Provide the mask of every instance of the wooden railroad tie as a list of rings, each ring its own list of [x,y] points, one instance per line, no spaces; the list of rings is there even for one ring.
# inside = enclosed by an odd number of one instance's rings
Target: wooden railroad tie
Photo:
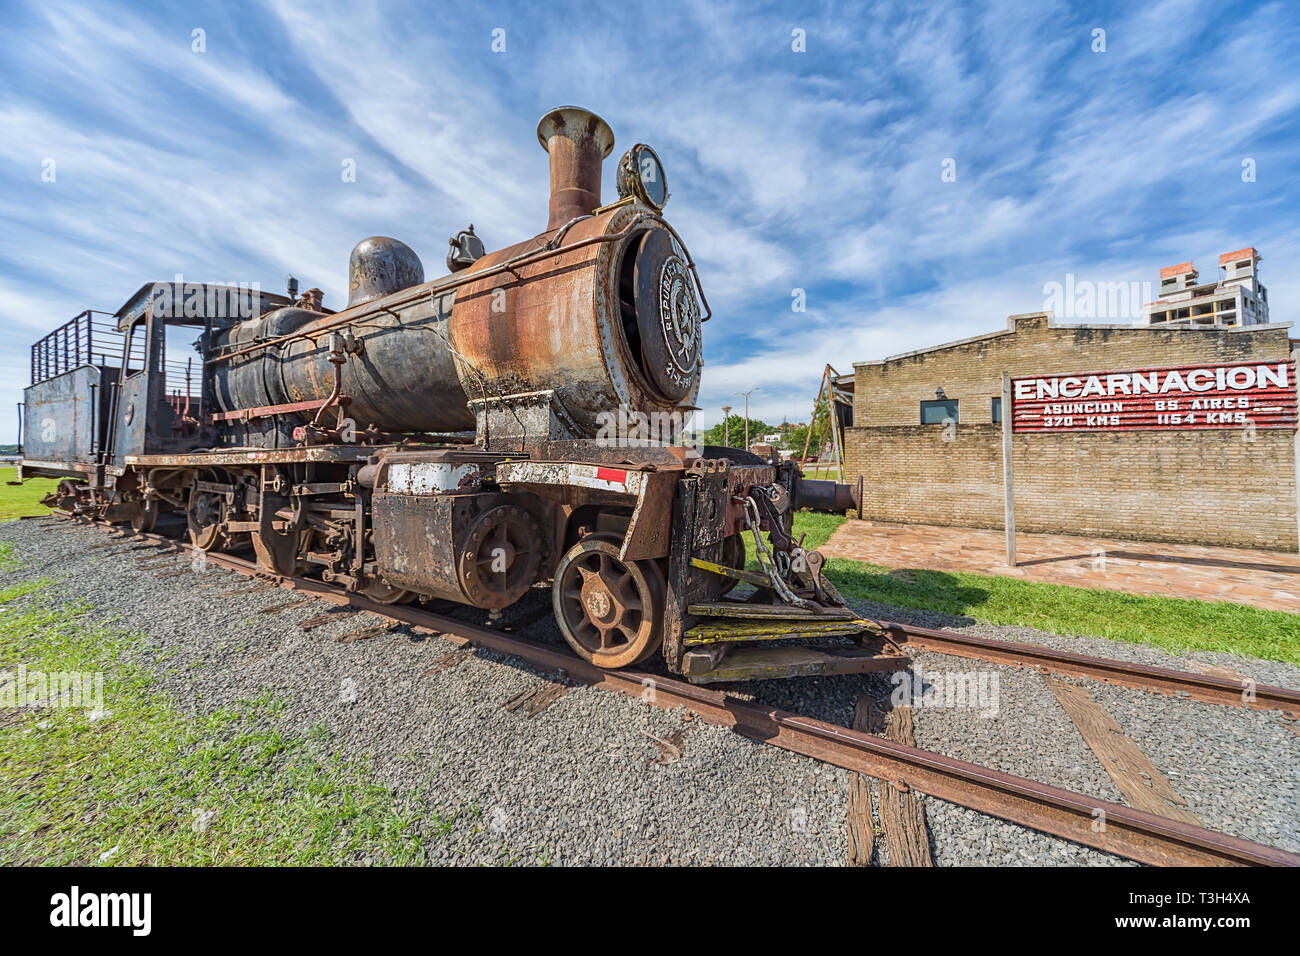
[[[1186,809],[1187,803],[1101,704],[1092,699],[1084,688],[1047,675],[1045,680],[1060,704],[1130,807],[1198,826],[1202,825],[1197,817]]]
[[[865,774],[854,772],[851,776],[847,817],[849,866],[870,866],[873,857],[875,832],[874,809],[870,778]],[[865,694],[859,694],[856,701],[853,723],[854,730],[866,733],[873,732],[873,704]]]
[[[434,661],[433,665],[422,674],[422,678],[428,678],[444,671],[451,670],[475,656],[476,646],[472,643],[453,650]]]
[[[684,751],[683,744],[689,725],[681,727],[667,738],[661,738],[643,729],[640,732],[654,743],[660,752],[658,757],[646,759],[646,768],[656,765],[666,765],[674,763],[682,758]]]
[[[382,624],[359,629],[339,636],[335,639],[337,643],[349,643],[371,639],[393,631],[393,624]]]
[[[889,850],[890,866],[934,866],[930,851],[928,828],[923,807],[917,794],[900,781],[895,781],[881,787],[881,823]],[[885,721],[885,735],[888,739],[915,747],[911,706],[900,706],[890,710]]]
[[[241,587],[218,593],[217,597],[222,598],[249,595],[271,589],[276,587],[276,585],[268,582],[263,582],[252,587],[246,588]]]
[[[226,573],[212,575],[211,579],[195,583],[192,587],[201,588],[208,588],[218,586],[229,583],[231,575]]]
[[[1211,665],[1196,659],[1187,661],[1190,670],[1210,676],[1243,683],[1243,687],[1250,683],[1255,683],[1252,678],[1238,671],[1229,668]]]
[[[501,706],[508,712],[521,712],[530,719],[536,716],[569,691],[569,686],[564,682],[545,681],[539,685],[525,689],[514,695]]]
[[[313,603],[316,599],[313,597],[303,597],[280,604],[259,610],[258,615],[270,615],[279,613],[286,610],[307,605]]]
[[[300,623],[301,630],[308,631],[334,621],[346,619],[360,613],[359,609],[347,608],[338,610],[328,611],[308,619]]]

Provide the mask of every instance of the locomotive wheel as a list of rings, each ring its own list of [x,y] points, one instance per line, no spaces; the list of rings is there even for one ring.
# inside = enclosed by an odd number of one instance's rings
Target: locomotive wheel
[[[226,539],[220,528],[223,518],[224,504],[220,496],[207,492],[195,492],[191,496],[187,514],[189,536],[193,545],[203,551],[221,552],[225,549]]]
[[[145,534],[150,533],[155,529],[159,513],[158,502],[141,499],[135,503],[131,513],[130,522],[133,531],[138,534]]]
[[[541,560],[540,546],[541,534],[537,522],[530,513],[514,505],[503,505],[481,514],[471,528],[458,561],[460,582],[473,605],[484,608],[501,608],[516,602],[536,580]]]
[[[416,597],[416,593],[410,590],[394,587],[377,578],[370,578],[362,588],[360,593],[370,600],[383,605],[393,605],[409,603]]]
[[[743,534],[734,534],[724,538],[721,562],[724,566],[739,570],[744,570],[746,562],[746,548]],[[739,581],[734,578],[722,578],[723,584],[719,595],[725,595],[735,588]]]
[[[608,537],[592,536],[581,541],[566,553],[556,571],[553,589],[553,605],[557,621],[567,642],[580,657],[603,668],[612,669],[628,666],[644,660],[661,648],[666,587],[659,566],[651,561],[623,561],[619,556],[620,546]]]
[[[67,479],[59,480],[56,492],[41,501],[46,506],[60,510],[70,514],[77,514],[80,506],[80,490],[84,487],[79,483]]]
[[[260,529],[251,533],[252,546],[259,565],[265,570],[287,576],[295,576],[298,572],[298,552],[303,540],[302,531],[305,524],[305,513],[300,502],[296,511],[287,497],[263,492],[258,518]],[[279,517],[279,510],[289,506],[291,516],[284,530],[275,529],[274,523]]]

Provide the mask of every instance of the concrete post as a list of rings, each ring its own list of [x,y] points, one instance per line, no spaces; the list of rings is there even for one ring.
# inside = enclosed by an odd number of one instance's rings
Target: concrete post
[[[1014,489],[1012,451],[1012,421],[1013,417],[1011,379],[1009,372],[1003,371],[1002,376],[1001,416],[1002,420],[1002,449],[1004,480],[1004,522],[1006,537],[1006,558],[1008,567],[1016,567],[1014,497]]]

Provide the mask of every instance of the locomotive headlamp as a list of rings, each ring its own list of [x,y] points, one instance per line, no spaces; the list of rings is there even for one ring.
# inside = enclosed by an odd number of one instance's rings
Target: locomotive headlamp
[[[655,151],[649,145],[637,144],[627,151],[620,160],[617,179],[618,192],[621,198],[634,196],[657,211],[663,208],[669,196],[663,167]]]

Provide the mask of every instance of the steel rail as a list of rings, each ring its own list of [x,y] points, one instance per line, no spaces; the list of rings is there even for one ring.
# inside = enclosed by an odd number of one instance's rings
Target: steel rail
[[[881,622],[887,633],[906,649],[923,650],[1012,666],[1030,667],[1041,671],[1093,679],[1117,685],[1229,706],[1281,711],[1300,719],[1300,691],[1272,685],[1258,684],[1248,678],[1237,680],[1062,651],[1035,644],[1013,642],[890,622]]]
[[[903,791],[911,789],[1014,823],[1136,861],[1160,866],[1300,866],[1298,854],[956,759],[663,676],[639,671],[604,671],[569,652],[439,614],[404,606],[383,605],[324,582],[267,572],[253,562],[225,554],[205,553],[204,562],[413,626],[417,631],[519,658],[544,671],[553,671],[573,681],[639,698],[661,708],[687,707],[710,724],[726,727],[752,739],[872,777]],[[126,537],[165,544],[179,555],[196,550],[188,543],[156,534],[129,533]],[[106,523],[51,512],[88,526],[113,527]]]

